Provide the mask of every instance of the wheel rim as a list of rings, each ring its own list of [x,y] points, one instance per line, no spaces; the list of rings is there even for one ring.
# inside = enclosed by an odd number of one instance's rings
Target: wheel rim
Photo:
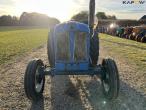
[[[108,92],[110,88],[109,81],[110,77],[109,79],[109,74],[107,72],[103,81],[103,84],[105,92]]]
[[[43,87],[43,78],[40,77],[40,74],[39,71],[38,71],[40,67],[40,66],[37,67],[36,74],[35,74],[35,89],[38,94],[42,90],[42,87]],[[41,80],[40,82],[39,80]],[[41,78],[41,79],[40,79]]]

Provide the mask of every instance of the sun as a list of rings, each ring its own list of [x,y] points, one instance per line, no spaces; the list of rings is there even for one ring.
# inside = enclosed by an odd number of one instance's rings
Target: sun
[[[16,5],[17,9],[14,10],[16,10],[15,13],[19,14],[23,12],[23,11],[30,12],[38,12],[46,14],[51,17],[55,17],[61,20],[62,21],[68,20],[71,16],[74,11],[74,7],[73,9],[74,4],[72,0],[22,0],[18,1]]]

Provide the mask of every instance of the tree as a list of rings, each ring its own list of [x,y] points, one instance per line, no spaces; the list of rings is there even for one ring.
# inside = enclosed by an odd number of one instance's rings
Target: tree
[[[107,19],[107,17],[104,12],[98,12],[96,15],[98,19]]]
[[[77,21],[83,22],[87,22],[88,20],[88,12],[86,11],[82,11],[77,14],[71,17],[73,18],[70,19]]]
[[[86,11],[82,11],[78,13],[71,17],[71,20],[73,20],[85,23],[87,24],[88,22],[88,12]],[[100,19],[104,19],[115,20],[116,18],[116,16],[114,15],[107,15],[103,12],[99,12],[95,14],[97,15],[96,16],[100,21]]]
[[[114,15],[111,16],[109,15],[108,14],[107,19],[114,20],[116,20],[116,16]]]
[[[105,19],[112,20],[116,20],[116,16],[114,15],[107,15],[103,12],[98,12],[96,15],[98,19]]]
[[[4,15],[0,17],[0,26],[11,26],[18,25],[19,20],[18,20],[16,16]]]
[[[36,13],[35,12],[31,13],[23,12],[21,16],[20,17],[20,25],[27,26],[47,26],[51,27],[55,25],[56,24],[60,23],[60,21],[55,18],[51,18],[44,14]]]

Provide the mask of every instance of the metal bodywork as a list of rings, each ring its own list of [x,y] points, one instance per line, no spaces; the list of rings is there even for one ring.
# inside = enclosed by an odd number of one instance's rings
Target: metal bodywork
[[[121,37],[122,35],[123,33],[124,35],[124,28],[123,27],[119,27],[118,29],[117,27],[116,34],[117,36]]]
[[[91,62],[90,57],[90,39],[93,37],[98,35],[98,32],[94,33],[94,28],[93,30],[94,24],[95,6],[95,0],[90,0],[89,8],[89,12],[88,25],[86,24],[81,23],[73,21],[71,21],[56,25],[53,30],[53,35],[52,33],[50,38],[51,42],[51,49],[52,56],[55,56],[54,59],[55,64],[53,68],[49,69],[49,72],[46,68],[45,73],[48,74],[59,75],[66,74],[64,75],[71,74],[77,74],[75,75],[83,74],[87,74],[89,75],[94,73],[97,71],[97,67],[91,68],[90,65]],[[98,51],[100,50],[95,50]]]
[[[53,42],[51,47],[54,48],[53,55],[55,55],[55,64],[54,68],[46,68],[44,72],[47,75],[95,75],[102,74],[102,70],[101,66],[97,65],[96,67],[91,67],[90,64],[90,54],[89,56],[90,42],[91,34],[88,25],[81,23],[73,21],[69,21],[55,26],[52,36],[49,38],[53,38],[51,40],[51,42]],[[96,36],[97,36],[98,33],[97,33],[93,35]],[[53,50],[52,48],[51,50]]]
[[[92,76],[96,75],[100,77],[103,77],[104,75],[104,67],[103,69],[101,65],[97,65],[96,67],[89,67],[89,69],[87,70],[80,70],[76,71],[78,70],[74,70],[70,71],[72,70],[64,71],[59,71],[55,69],[57,68],[49,68],[49,67],[44,69],[44,72],[41,74],[53,76],[58,75],[88,75]]]
[[[81,70],[88,70],[89,60],[89,55],[90,37],[90,31],[87,25],[85,24],[72,21],[57,25],[54,30],[54,35],[53,39],[55,50],[55,66],[56,70],[60,71],[64,71]]]

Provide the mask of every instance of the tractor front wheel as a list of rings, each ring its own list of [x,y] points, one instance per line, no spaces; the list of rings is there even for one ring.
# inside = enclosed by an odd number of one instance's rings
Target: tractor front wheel
[[[44,65],[42,61],[40,60],[34,60],[30,61],[26,69],[25,75],[24,78],[24,87],[26,95],[28,98],[29,99],[35,101],[39,100],[42,96],[42,95],[44,88],[45,81],[45,77],[43,73]]]
[[[102,63],[103,69],[104,70],[104,74],[102,78],[101,77],[102,86],[103,94],[104,94],[106,98],[111,100],[112,99],[116,99],[118,95],[119,91],[119,76],[117,67],[115,61],[111,59],[104,59]]]

